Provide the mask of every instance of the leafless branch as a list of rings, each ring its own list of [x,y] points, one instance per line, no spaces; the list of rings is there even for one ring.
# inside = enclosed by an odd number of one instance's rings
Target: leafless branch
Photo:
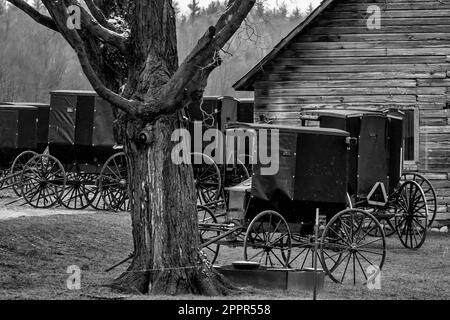
[[[22,0],[6,0],[10,3],[25,13],[38,23],[52,30],[59,32],[59,30],[54,20],[50,17],[42,14],[27,3],[26,1]]]
[[[164,91],[166,95],[165,101],[167,101],[167,105],[165,110],[160,109],[155,111],[157,114],[162,112],[167,113],[173,112],[175,108],[180,108],[179,102],[181,102],[186,94],[186,90],[191,91],[195,91],[196,87],[200,88],[205,85],[205,79],[215,67],[205,69],[205,66],[210,66],[216,59],[217,52],[220,51],[238,29],[254,5],[256,0],[244,0],[240,1],[230,0],[224,14],[220,17],[215,26],[210,28],[200,40],[178,69],[176,73],[166,85]],[[192,79],[198,79],[198,87],[196,84]],[[186,88],[190,84],[191,89]]]
[[[84,0],[91,13],[96,20],[104,27],[108,29],[113,30],[114,29],[111,24],[110,24],[100,8],[95,4],[93,0]]]

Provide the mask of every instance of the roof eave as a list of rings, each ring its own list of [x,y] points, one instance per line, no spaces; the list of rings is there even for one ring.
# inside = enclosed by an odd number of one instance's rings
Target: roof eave
[[[310,24],[316,19],[318,15],[324,11],[334,0],[324,0],[313,12],[276,45],[272,51],[267,55],[257,64],[239,80],[232,86],[236,91],[254,91],[254,85],[253,87],[254,78],[259,72],[263,70],[264,65],[270,61],[283,49],[289,44],[291,40],[299,34]]]

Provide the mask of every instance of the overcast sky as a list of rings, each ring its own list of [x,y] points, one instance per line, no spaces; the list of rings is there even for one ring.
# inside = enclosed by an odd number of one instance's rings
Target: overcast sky
[[[266,0],[268,6],[271,7],[275,7],[280,5],[280,3],[285,2],[289,9],[291,10],[296,7],[298,7],[303,11],[307,8],[310,2],[311,2],[314,7],[316,7],[319,3],[320,5],[321,0]],[[180,5],[180,8],[183,13],[189,13],[188,9],[187,4],[191,2],[191,0],[177,0]],[[212,1],[210,0],[199,0],[199,2],[201,6],[205,6]]]

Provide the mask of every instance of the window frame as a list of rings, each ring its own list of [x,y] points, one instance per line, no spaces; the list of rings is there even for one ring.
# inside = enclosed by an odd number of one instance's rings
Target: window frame
[[[405,154],[405,139],[403,139],[403,168],[413,169],[416,170],[420,161],[420,111],[419,107],[415,106],[410,106],[408,107],[404,107],[398,110],[405,111],[413,111],[414,123],[414,160],[405,160],[404,156]]]

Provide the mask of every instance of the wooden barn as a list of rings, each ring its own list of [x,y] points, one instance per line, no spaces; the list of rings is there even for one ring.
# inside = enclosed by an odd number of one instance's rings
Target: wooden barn
[[[300,110],[313,107],[360,108],[381,108],[390,107],[402,109],[406,115],[405,138],[405,166],[410,170],[415,170],[426,175],[436,188],[438,199],[438,220],[450,220],[450,114],[448,110],[450,106],[450,0],[325,0],[297,27],[285,38],[259,63],[234,85],[235,90],[255,92],[255,121],[264,118],[280,123],[300,123]]]

